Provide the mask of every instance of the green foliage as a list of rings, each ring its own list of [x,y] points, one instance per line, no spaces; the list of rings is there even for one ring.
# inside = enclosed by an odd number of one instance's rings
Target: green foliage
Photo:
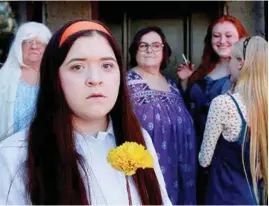
[[[8,45],[10,41],[9,41],[13,35],[15,27],[15,24],[14,15],[10,6],[9,2],[0,2],[0,62],[4,62],[8,51],[9,45]],[[1,64],[0,66],[1,68]]]
[[[0,34],[8,32],[13,32],[15,25],[14,19],[14,15],[8,2],[0,2]]]

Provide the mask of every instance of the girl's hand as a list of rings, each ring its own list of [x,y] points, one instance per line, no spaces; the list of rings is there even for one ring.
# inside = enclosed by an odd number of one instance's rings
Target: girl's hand
[[[177,74],[178,78],[182,81],[187,80],[193,73],[195,71],[194,64],[190,63],[191,62],[187,63],[183,62],[185,63],[180,63],[177,69]]]

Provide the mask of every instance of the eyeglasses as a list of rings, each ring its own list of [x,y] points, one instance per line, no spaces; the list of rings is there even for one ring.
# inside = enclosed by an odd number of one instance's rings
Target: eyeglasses
[[[157,52],[163,49],[164,45],[164,44],[157,42],[151,43],[153,44],[148,44],[144,42],[140,42],[138,46],[138,49],[141,51],[147,51],[150,46],[151,48],[154,52]]]
[[[37,48],[42,48],[46,46],[46,44],[40,41],[34,40],[24,40],[23,43],[24,44],[30,47],[31,46],[35,44]]]
[[[245,60],[246,50],[247,46],[251,38],[252,37],[249,37],[245,39],[243,43],[243,57]]]

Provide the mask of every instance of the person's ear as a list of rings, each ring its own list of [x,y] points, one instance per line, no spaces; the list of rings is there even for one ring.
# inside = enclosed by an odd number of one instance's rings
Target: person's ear
[[[237,59],[239,62],[239,69],[241,69],[243,67],[244,63],[245,62],[243,58],[237,58]]]

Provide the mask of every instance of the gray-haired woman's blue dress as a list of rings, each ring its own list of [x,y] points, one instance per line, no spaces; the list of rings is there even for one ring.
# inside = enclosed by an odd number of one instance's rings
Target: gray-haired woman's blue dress
[[[16,133],[20,131],[29,127],[34,115],[37,97],[38,92],[39,90],[39,86],[29,85],[22,80],[20,80],[19,83],[17,92],[16,97],[15,107],[14,110],[14,126],[13,133]]]
[[[159,91],[151,89],[145,81],[134,71],[132,70],[127,72],[127,81],[134,110],[143,128],[145,128],[151,136],[157,153],[169,196],[173,204],[196,204],[196,165],[197,161],[196,138],[192,119],[185,106],[183,99],[176,86],[170,79],[167,79],[170,87],[170,92]]]

